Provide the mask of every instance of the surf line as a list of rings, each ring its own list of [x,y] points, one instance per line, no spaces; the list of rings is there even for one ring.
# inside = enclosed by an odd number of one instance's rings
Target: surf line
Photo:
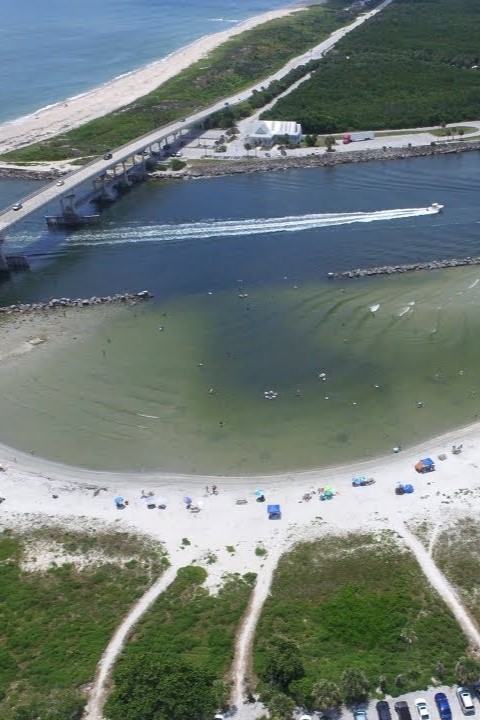
[[[374,267],[337,272],[329,272],[327,275],[328,279],[351,279],[382,275],[389,275],[424,270],[438,270],[442,269],[460,267],[480,265],[480,256],[455,259],[447,259],[443,260],[399,265]],[[469,289],[475,286],[471,285]]]

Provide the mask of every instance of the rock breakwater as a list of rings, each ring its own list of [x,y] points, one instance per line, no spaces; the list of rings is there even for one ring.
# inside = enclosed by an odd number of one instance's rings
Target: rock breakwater
[[[393,147],[387,147],[372,149],[331,152],[323,152],[318,155],[299,156],[272,158],[255,157],[238,159],[217,159],[203,162],[186,168],[176,173],[171,173],[158,172],[152,173],[153,177],[176,177],[180,179],[195,179],[227,175],[285,170],[292,169],[314,167],[330,167],[338,165],[404,159],[480,151],[480,141],[471,142],[459,141],[457,142],[439,142],[432,145]]]
[[[137,293],[123,293],[100,297],[93,296],[89,298],[53,298],[47,302],[37,303],[21,303],[0,307],[0,314],[18,314],[41,313],[75,307],[84,308],[97,305],[108,304],[133,303],[150,300],[153,296],[148,290],[144,290]]]
[[[409,264],[376,267],[328,273],[328,279],[350,279],[381,275],[388,275],[404,273],[415,271],[437,270],[449,268],[480,265],[480,256],[475,257],[469,257],[458,259],[450,259]]]

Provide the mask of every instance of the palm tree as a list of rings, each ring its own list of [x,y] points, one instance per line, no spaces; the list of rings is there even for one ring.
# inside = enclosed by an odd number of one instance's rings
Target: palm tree
[[[332,681],[322,679],[317,681],[313,687],[312,694],[315,704],[316,709],[321,712],[323,712],[338,707],[341,703],[342,700],[340,691],[337,685]]]
[[[342,673],[341,680],[341,690],[344,701],[348,704],[353,704],[357,702],[365,700],[368,696],[370,684],[366,676],[363,671],[357,668],[349,668]]]
[[[446,134],[447,138],[450,138],[452,135],[452,130],[449,128],[448,127],[445,131],[445,136]]]
[[[295,707],[295,702],[288,696],[282,693],[275,693],[267,703],[270,716],[273,720],[289,720],[292,718]]]
[[[335,143],[335,138],[331,135],[325,137],[324,142],[326,148],[329,153]]]
[[[465,130],[463,128],[459,128],[458,130],[458,134],[460,139],[463,139],[464,133],[465,135]]]
[[[252,148],[252,147],[251,143],[247,142],[244,144],[244,148],[246,151],[248,157],[249,152]]]

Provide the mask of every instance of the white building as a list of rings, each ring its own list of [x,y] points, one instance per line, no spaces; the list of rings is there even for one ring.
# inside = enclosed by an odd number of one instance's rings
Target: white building
[[[274,144],[286,142],[286,137],[291,144],[299,144],[302,136],[302,128],[300,124],[290,121],[279,121],[259,120],[252,125],[248,134],[247,141],[252,143],[256,142],[265,147],[272,147]]]

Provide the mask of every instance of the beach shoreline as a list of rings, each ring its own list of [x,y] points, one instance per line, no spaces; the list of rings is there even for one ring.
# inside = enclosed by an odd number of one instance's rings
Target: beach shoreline
[[[0,466],[15,467],[38,479],[46,477],[64,478],[73,483],[98,482],[99,484],[131,489],[143,483],[154,482],[164,485],[175,487],[184,487],[187,494],[191,487],[221,483],[234,491],[244,486],[255,487],[269,482],[280,488],[294,482],[296,486],[307,485],[319,481],[328,482],[332,479],[375,472],[372,468],[381,468],[399,465],[404,456],[417,456],[445,452],[445,445],[476,440],[480,463],[480,421],[474,421],[445,431],[412,445],[405,446],[399,454],[390,453],[354,459],[343,464],[290,468],[280,471],[253,473],[237,475],[233,473],[193,473],[164,470],[159,467],[142,471],[109,469],[73,465],[50,457],[44,457],[3,442],[0,436]],[[2,338],[0,357],[3,372],[14,374],[23,357],[34,363],[37,356],[40,365],[54,353],[69,345],[81,344],[91,333],[96,332],[119,313],[129,312],[133,303],[91,304],[85,307],[75,305],[35,311],[0,313],[0,331]],[[438,446],[437,450],[432,450],[432,446]]]
[[[148,94],[231,38],[264,23],[298,12],[307,7],[308,3],[301,3],[266,12],[248,19],[219,32],[204,36],[164,57],[136,70],[125,73],[91,90],[66,99],[0,125],[0,153],[4,153],[35,142],[40,142],[77,127],[121,108]]]

